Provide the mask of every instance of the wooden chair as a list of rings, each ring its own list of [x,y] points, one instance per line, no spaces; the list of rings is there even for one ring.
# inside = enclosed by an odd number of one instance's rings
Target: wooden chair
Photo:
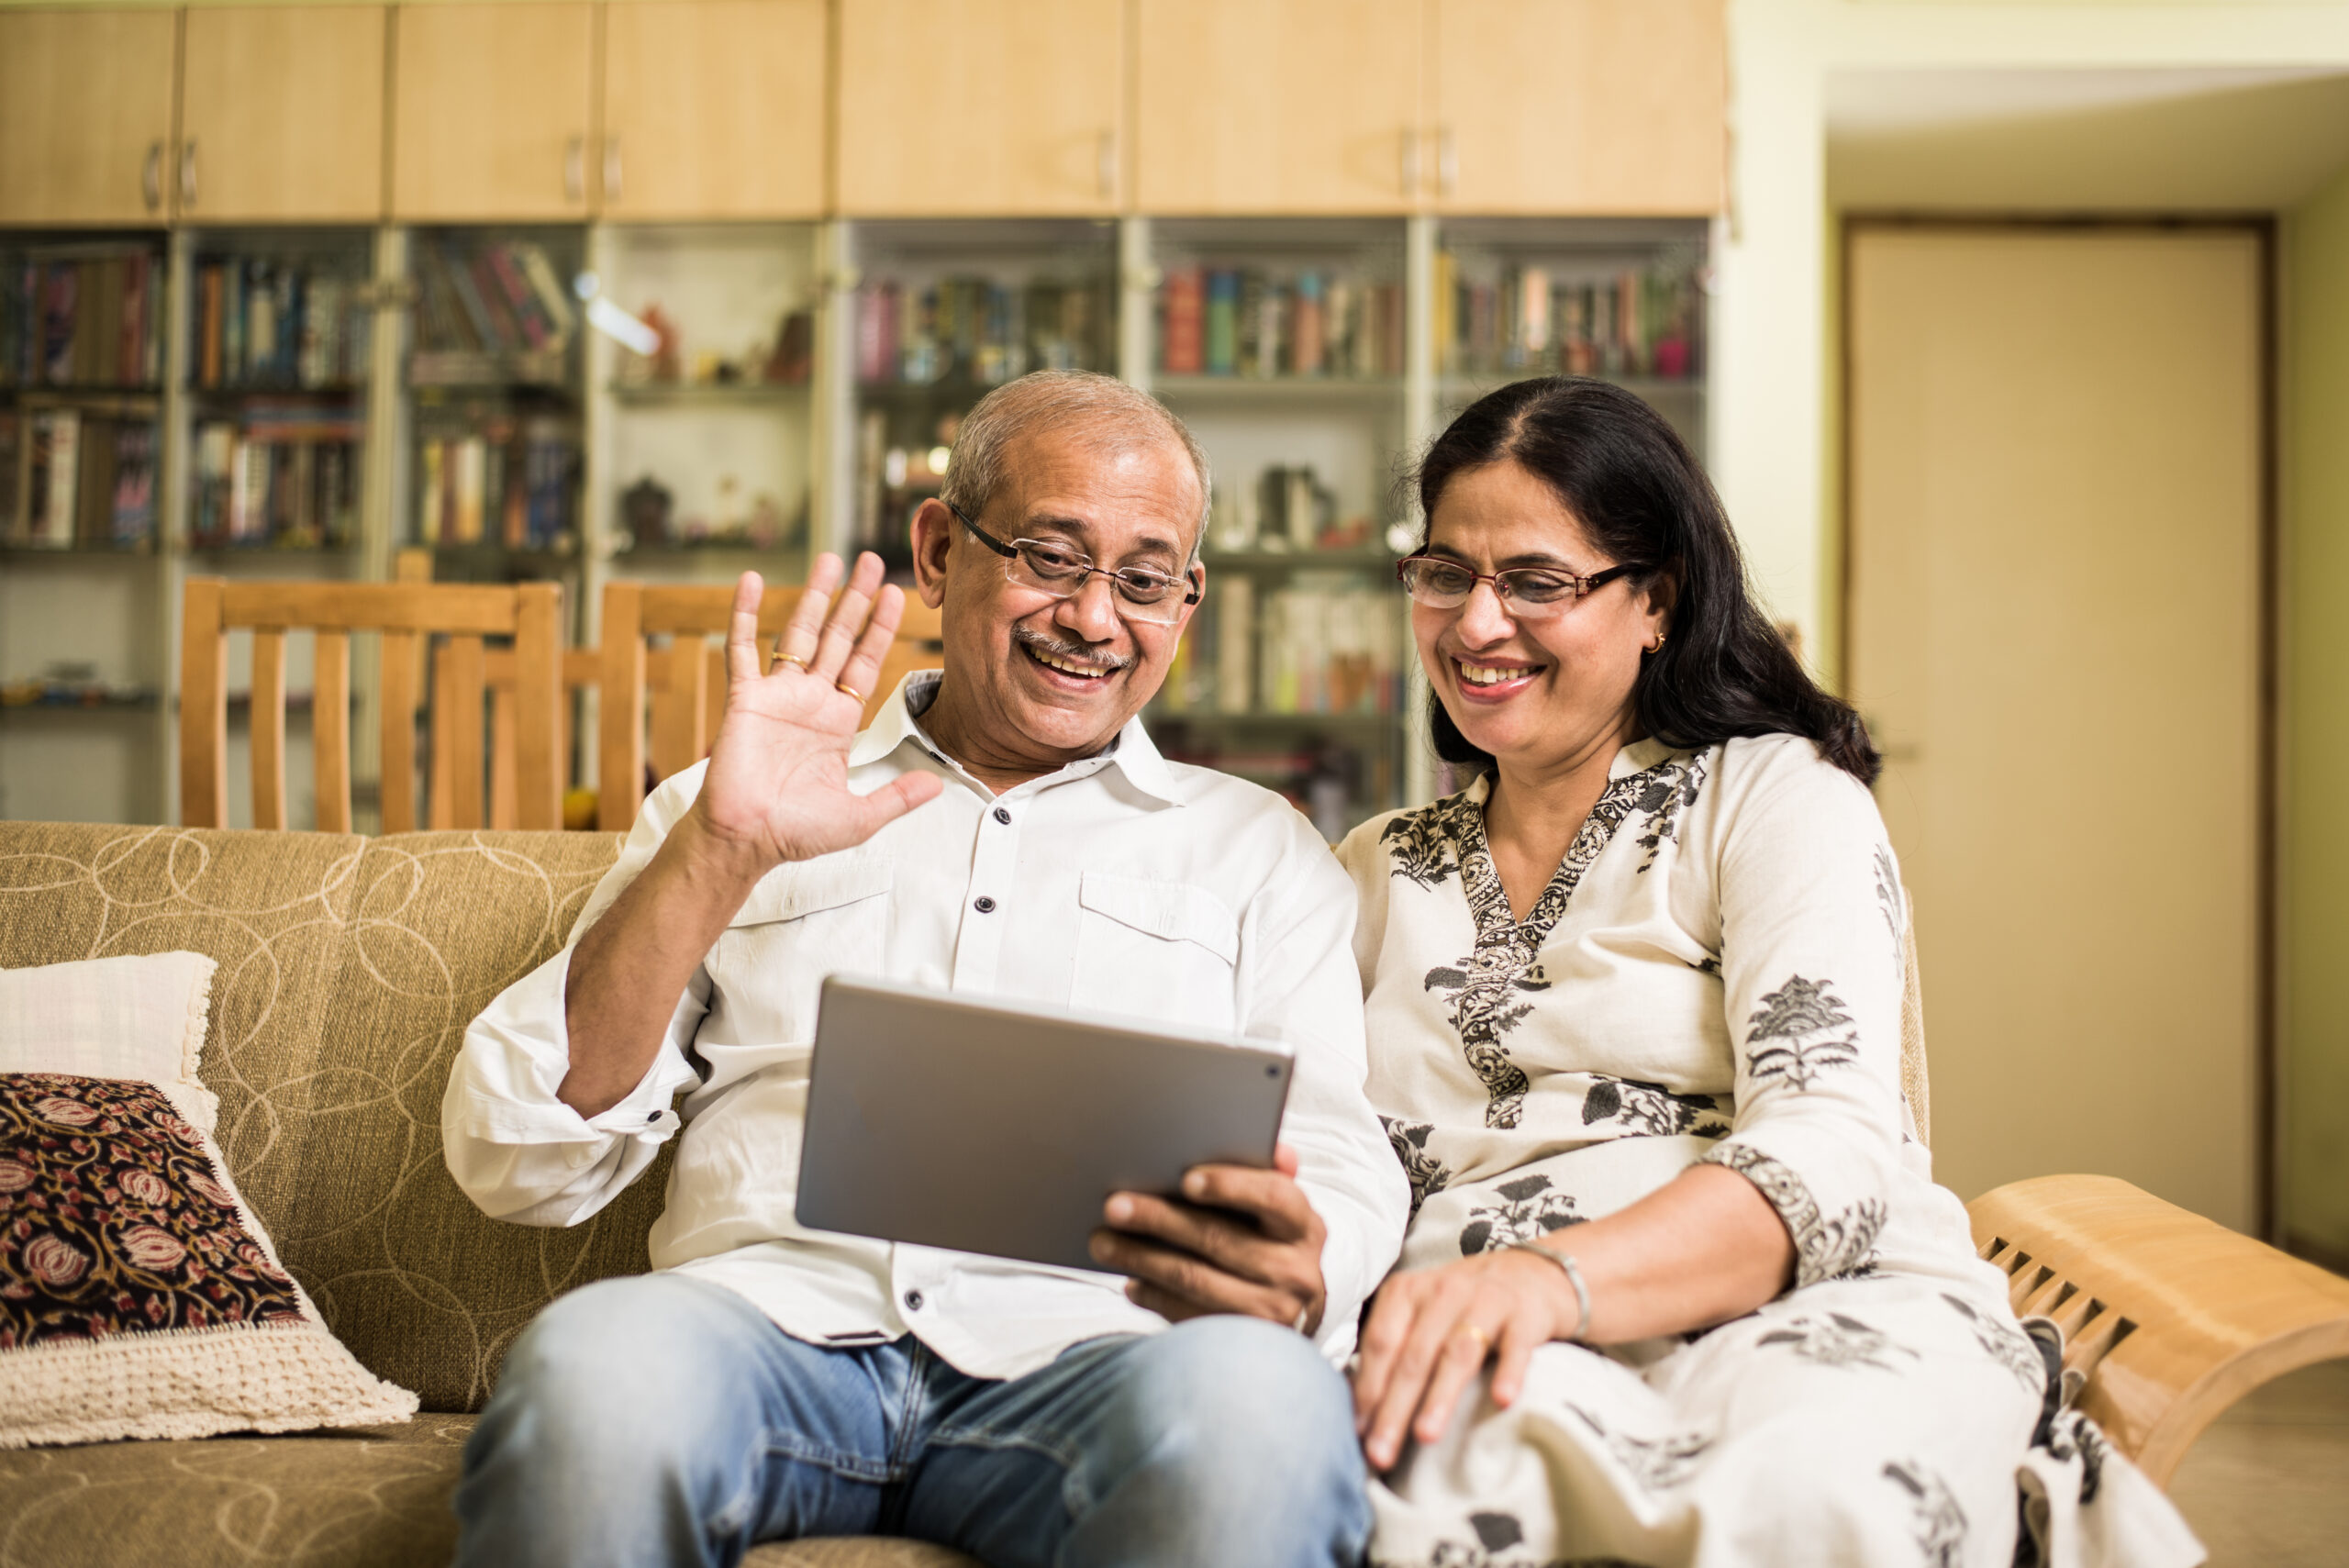
[[[503,829],[518,826],[518,787],[516,692],[519,661],[512,648],[489,650],[484,660],[489,707],[489,827]],[[572,724],[576,693],[597,686],[602,662],[597,649],[566,649],[562,655],[562,694],[557,706],[556,753],[558,775],[565,800],[562,827],[573,827],[569,800],[577,785]],[[435,802],[439,801],[439,755],[436,751]],[[433,826],[441,827],[436,804]]]
[[[632,826],[642,800],[648,760],[655,783],[706,757],[724,708],[726,683],[722,643],[730,618],[732,586],[610,584],[605,591],[601,651],[598,828],[623,831]],[[910,597],[898,633],[867,698],[865,719],[868,724],[907,672],[939,666],[942,657],[940,614]],[[798,588],[769,588],[762,600],[758,634],[769,648],[799,602]],[[652,638],[669,639],[661,649],[648,646]]]
[[[227,827],[227,632],[244,628],[253,632],[251,748],[254,827],[273,829],[285,827],[285,635],[295,629],[315,633],[313,729],[318,828],[351,831],[350,633],[381,633],[381,818],[385,833],[417,828],[416,728],[422,655],[429,639],[440,637],[432,717],[435,826],[485,827],[484,726],[488,636],[512,639],[515,820],[523,828],[558,828],[562,818],[558,738],[562,641],[560,585],[550,583],[510,585],[249,582],[192,577],[185,584],[182,660],[181,810],[185,826]]]

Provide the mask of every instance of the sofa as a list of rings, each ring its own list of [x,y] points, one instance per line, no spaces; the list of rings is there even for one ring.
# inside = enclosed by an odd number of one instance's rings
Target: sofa
[[[0,1568],[405,1568],[450,1561],[457,1531],[449,1506],[465,1437],[513,1338],[556,1296],[596,1279],[646,1269],[646,1234],[665,1190],[665,1161],[592,1222],[566,1230],[491,1222],[454,1185],[441,1162],[440,1094],[467,1023],[491,997],[554,951],[621,841],[605,833],[440,832],[381,837],[0,822],[0,966],[16,967],[117,954],[195,950],[218,961],[203,1076],[220,1099],[220,1151],[249,1202],[334,1331],[369,1369],[419,1394],[422,1412],[406,1424],[285,1435],[0,1451]],[[976,1568],[970,1558],[916,1542],[840,1540],[763,1545],[747,1559],[758,1568]]]
[[[203,1077],[220,1100],[220,1151],[251,1206],[332,1329],[370,1370],[420,1394],[421,1413],[397,1427],[0,1451],[0,1568],[403,1568],[448,1561],[457,1534],[448,1505],[465,1436],[514,1338],[553,1296],[599,1278],[640,1271],[665,1183],[665,1160],[593,1221],[568,1230],[491,1222],[455,1188],[441,1162],[438,1111],[451,1061],[472,1018],[498,992],[555,951],[621,842],[617,834],[479,831],[384,836],[0,822],[0,967],[187,949],[217,960]],[[2349,1355],[2349,1283],[2109,1177],[2054,1175],[2001,1187],[1969,1205],[1980,1250],[2008,1274],[2018,1310],[2051,1318],[2064,1332],[2066,1390],[2160,1484],[2204,1426],[2257,1384],[2311,1362]],[[917,1542],[845,1540],[763,1545],[748,1554],[753,1568],[978,1568],[969,1557]],[[1921,1006],[1905,1024],[1911,1106],[1924,1108]]]

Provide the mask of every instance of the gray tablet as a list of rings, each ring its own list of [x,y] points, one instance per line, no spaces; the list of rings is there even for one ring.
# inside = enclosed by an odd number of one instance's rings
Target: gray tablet
[[[1291,1074],[1290,1055],[1210,1033],[1139,1028],[1125,1020],[837,976],[822,984],[796,1203],[798,1223],[815,1229],[1080,1269],[1097,1269],[1086,1248],[1108,1195],[1120,1190],[1173,1195],[1187,1168],[1208,1162],[1269,1168]]]

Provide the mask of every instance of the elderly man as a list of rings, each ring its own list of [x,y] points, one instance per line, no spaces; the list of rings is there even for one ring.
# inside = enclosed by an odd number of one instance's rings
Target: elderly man
[[[472,1027],[443,1106],[449,1168],[486,1213],[527,1224],[578,1223],[642,1173],[685,1117],[649,1276],[601,1282],[560,1299],[517,1342],[464,1459],[463,1563],[732,1563],[757,1540],[889,1532],[954,1545],[995,1564],[1307,1565],[1355,1561],[1369,1526],[1342,1361],[1361,1304],[1397,1253],[1408,1195],[1367,1103],[1351,885],[1299,815],[1262,788],[1162,759],[1134,716],[1160,685],[1205,580],[1196,557],[1209,491],[1206,459],[1183,426],[1148,396],[1098,375],[1032,374],[988,395],[964,422],[943,494],[913,518],[918,591],[944,612],[945,670],[910,676],[863,734],[856,720],[904,605],[874,560],[822,560],[767,672],[754,646],[758,580],[746,574],[735,598],[727,710],[709,761],[660,787],[563,951],[501,996]],[[1094,1275],[807,1230],[795,1221],[794,1195],[818,982],[841,968],[985,995],[1182,1020],[1288,1044],[1297,1061],[1276,1171],[1208,1166],[1186,1176],[1183,1201],[1116,1194],[1106,1205]],[[1022,1128],[999,1129],[1006,1160],[1021,1159]]]

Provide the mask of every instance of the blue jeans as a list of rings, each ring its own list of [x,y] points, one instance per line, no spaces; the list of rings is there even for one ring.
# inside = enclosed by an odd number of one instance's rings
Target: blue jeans
[[[1113,1336],[1081,1343],[1039,1372],[1004,1382],[963,1374],[911,1338],[873,1348],[829,1349],[794,1340],[735,1292],[673,1274],[602,1281],[556,1300],[518,1340],[466,1451],[455,1507],[462,1525],[460,1568],[734,1563],[758,1540],[837,1535],[903,1535],[958,1548],[997,1568],[1083,1568],[1146,1564],[1208,1568],[1317,1568],[1359,1562],[1371,1521],[1344,1381],[1300,1334],[1254,1319],[1198,1318],[1155,1336]]]

